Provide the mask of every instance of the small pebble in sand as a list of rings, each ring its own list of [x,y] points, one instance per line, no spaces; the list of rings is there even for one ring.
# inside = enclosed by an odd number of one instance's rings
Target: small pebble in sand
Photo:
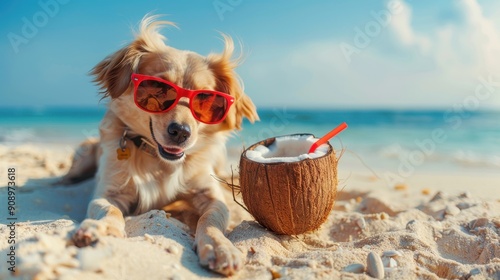
[[[394,186],[394,189],[398,191],[403,191],[408,189],[408,186],[404,184],[398,184]]]
[[[431,191],[429,188],[425,188],[421,190],[421,193],[424,195],[430,195]]]
[[[470,223],[469,221],[469,227],[470,229],[474,229],[479,227],[483,227],[487,225],[489,221],[488,219],[483,217],[484,218],[479,218],[471,221]]]
[[[471,196],[470,192],[467,191],[462,193],[458,196],[461,198],[470,198]]]
[[[496,226],[494,227],[500,228],[500,219],[492,219],[492,223]]]
[[[465,202],[458,202],[456,206],[461,210],[467,209],[470,208],[474,206],[475,206],[477,205]]]
[[[408,230],[415,231],[416,229],[417,223],[419,223],[415,220],[410,220],[406,225],[406,229]]]
[[[317,262],[313,260],[312,260],[307,263],[308,267],[313,268],[311,269],[316,269],[317,267]]]
[[[382,262],[384,266],[384,267],[389,268],[393,268],[398,266],[398,265],[397,261],[393,258],[389,257],[382,257]]]
[[[335,203],[335,207],[339,209],[338,210],[342,211],[349,212],[352,208],[353,207],[351,203],[347,201],[339,201]]]
[[[371,276],[375,278],[380,279],[384,278],[385,273],[384,268],[384,266],[382,260],[379,255],[375,254],[374,252],[370,252],[367,257],[367,273]]]
[[[396,250],[387,250],[389,251],[384,251],[382,255],[385,257],[401,257],[403,255],[400,251]]]
[[[356,223],[360,229],[364,229],[366,226],[366,222],[364,218],[362,217],[358,219],[357,218]]]
[[[477,275],[481,274],[481,270],[478,268],[473,268],[469,273],[471,276],[476,275]]]
[[[255,254],[256,252],[254,248],[252,247],[250,247],[249,251],[251,254]]]
[[[172,254],[177,255],[179,252],[179,250],[177,246],[170,246],[165,250],[168,252]]]
[[[445,215],[450,215],[454,216],[460,213],[460,209],[457,207],[453,205],[450,205],[446,206],[446,207],[444,211]]]
[[[150,235],[146,233],[144,235],[145,240],[150,241],[148,242],[154,243],[155,241],[155,239]]]
[[[397,261],[393,258],[391,258],[389,263],[389,267],[392,268],[397,267],[398,265]]]
[[[436,193],[433,198],[431,198],[430,202],[432,202],[443,199],[443,193],[439,191],[439,192]]]
[[[277,279],[281,278],[282,275],[281,274],[279,271],[276,271],[271,268],[269,270],[270,274],[271,272],[272,279]]]
[[[175,275],[171,277],[170,280],[182,280],[183,278],[179,275]]]
[[[357,273],[357,274],[364,273],[365,269],[365,267],[363,264],[357,263],[352,263],[354,264],[350,264],[343,268],[343,270],[344,272]]]

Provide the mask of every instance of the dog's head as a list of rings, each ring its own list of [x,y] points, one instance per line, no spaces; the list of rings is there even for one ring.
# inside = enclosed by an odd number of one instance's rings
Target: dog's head
[[[139,32],[133,42],[103,60],[91,72],[95,77],[95,82],[100,86],[105,97],[111,97],[110,108],[129,128],[138,133],[147,136],[157,143],[159,156],[168,161],[176,161],[184,158],[185,153],[199,149],[202,142],[210,142],[213,135],[219,132],[240,129],[244,116],[252,122],[259,119],[252,101],[243,92],[242,87],[234,70],[238,64],[238,60],[232,60],[234,44],[230,37],[223,35],[225,47],[222,53],[214,53],[205,57],[190,51],[179,50],[168,46],[164,43],[165,39],[158,31],[161,26],[174,24],[164,21],[156,21],[157,16],[145,17],[141,23]],[[205,124],[200,122],[192,115],[189,98],[182,97],[176,106],[164,113],[149,113],[137,107],[134,101],[134,86],[130,76],[133,73],[157,77],[183,88],[191,90],[212,90],[226,93],[234,97],[234,103],[223,122],[216,124]],[[153,102],[144,105],[154,107],[159,105]]]

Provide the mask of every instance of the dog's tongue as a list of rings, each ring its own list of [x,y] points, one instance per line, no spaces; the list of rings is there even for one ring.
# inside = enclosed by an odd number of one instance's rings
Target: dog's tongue
[[[171,154],[178,155],[178,154],[182,154],[183,152],[183,150],[178,148],[174,148],[166,147],[162,146],[163,150]]]

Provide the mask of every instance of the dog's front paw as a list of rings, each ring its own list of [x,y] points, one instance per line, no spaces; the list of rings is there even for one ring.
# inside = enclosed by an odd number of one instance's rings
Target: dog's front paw
[[[101,220],[85,219],[80,225],[73,234],[71,238],[75,246],[79,247],[83,247],[95,244],[99,239],[101,237],[106,236],[125,237],[126,235],[124,229],[121,229],[113,225]]]
[[[207,236],[196,238],[195,244],[201,265],[209,268],[209,269],[221,274],[228,276],[233,275],[242,267],[242,252],[237,249],[222,233],[215,238],[211,238]]]

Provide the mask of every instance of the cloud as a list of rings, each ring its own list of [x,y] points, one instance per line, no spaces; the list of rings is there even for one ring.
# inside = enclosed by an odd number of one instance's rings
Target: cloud
[[[423,56],[429,56],[433,58],[436,63],[444,69],[448,68],[452,72],[452,68],[460,69],[470,75],[474,72],[499,72],[500,68],[500,32],[492,20],[487,18],[483,13],[483,9],[476,0],[462,0],[455,2],[457,12],[461,14],[459,21],[445,23],[437,21],[433,23],[435,28],[425,30],[418,34],[415,30],[416,23],[412,22],[412,16],[413,10],[407,3],[401,0],[393,0],[398,1],[402,8],[402,12],[396,15],[390,24],[390,28],[396,38],[403,46],[407,47],[416,46],[421,51]]]
[[[348,62],[340,46],[344,43],[352,41],[352,38],[338,38],[308,42],[291,47],[274,49],[266,48],[263,52],[274,54],[272,58],[267,57],[254,60],[259,54],[253,53],[250,67],[246,69],[247,85],[251,95],[255,92],[256,103],[261,106],[272,106],[287,105],[291,106],[348,107],[431,107],[450,108],[474,95],[482,80],[492,80],[494,94],[488,95],[488,100],[481,100],[480,106],[500,109],[500,33],[493,21],[485,16],[480,5],[474,0],[461,0],[456,7],[461,15],[457,21],[445,22],[440,20],[422,25],[415,21],[420,13],[427,12],[412,9],[405,1],[397,0],[402,8],[401,12],[394,15],[386,30],[380,32],[379,38],[373,38],[368,46],[353,54]],[[260,94],[259,89],[267,91]]]
[[[482,8],[476,0],[461,0],[459,5],[464,13],[467,27],[466,34],[470,36],[471,42],[474,48],[474,50],[478,55],[480,65],[487,71],[496,72],[500,71],[500,33],[493,21],[485,17],[483,13]]]
[[[398,7],[399,12],[394,15],[389,25],[392,29],[396,36],[404,46],[411,47],[415,46],[423,53],[428,52],[431,45],[431,41],[427,37],[417,34],[413,28],[411,24],[412,16],[412,11],[410,7],[403,1],[399,0],[393,0],[393,5],[399,6]]]

